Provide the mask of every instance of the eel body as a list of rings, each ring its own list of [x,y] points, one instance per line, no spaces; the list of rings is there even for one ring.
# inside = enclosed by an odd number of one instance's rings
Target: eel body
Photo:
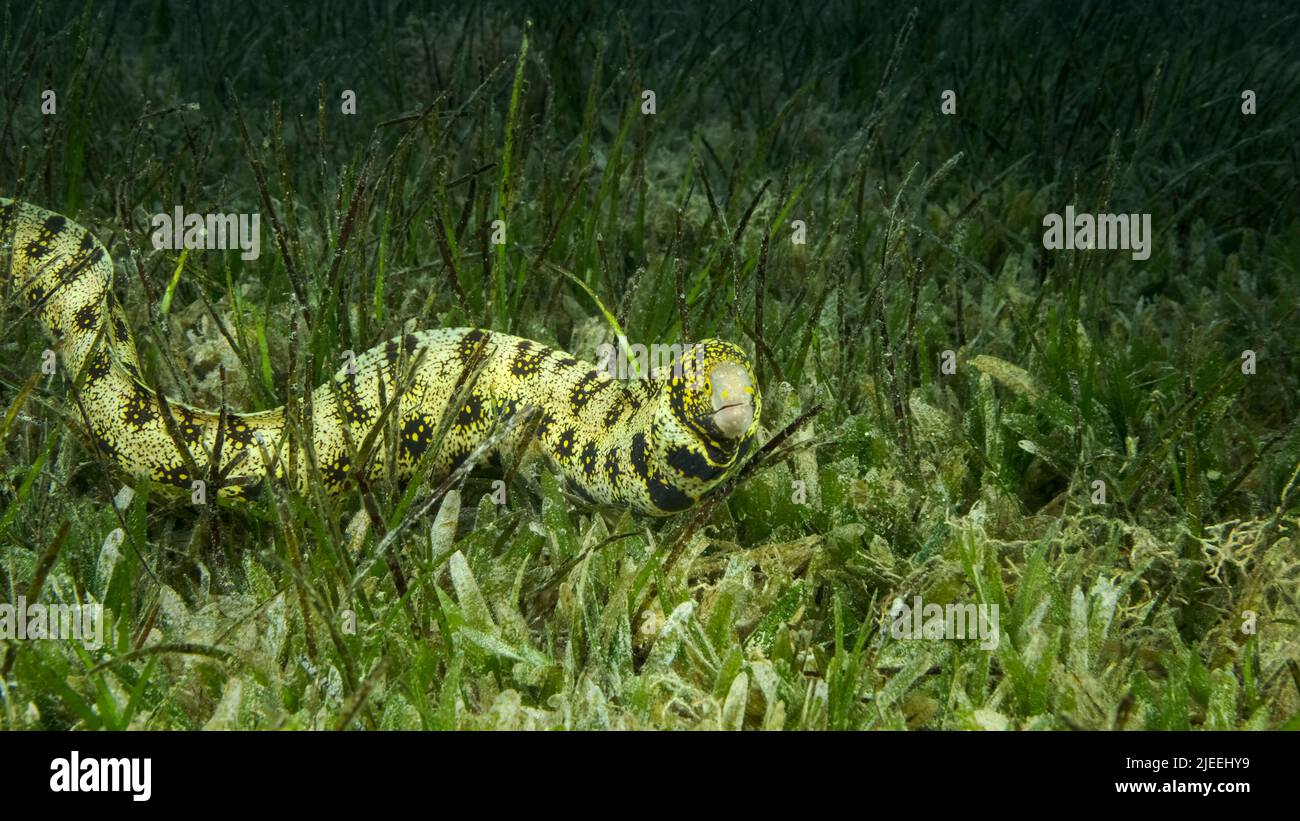
[[[221,498],[249,499],[270,476],[306,490],[311,476],[319,476],[330,493],[346,492],[355,476],[409,478],[419,465],[430,478],[449,473],[488,444],[497,453],[539,450],[578,493],[592,501],[659,516],[687,509],[716,487],[736,468],[754,443],[762,402],[747,354],[735,344],[709,338],[685,347],[674,364],[641,378],[624,379],[552,347],[515,336],[474,328],[437,329],[397,336],[360,355],[312,393],[310,418],[288,425],[285,408],[248,413],[214,412],[157,396],[144,382],[132,333],[113,289],[113,262],[105,247],[85,228],[62,215],[23,202],[0,198],[0,287],[44,324],[65,372],[78,384],[75,398],[90,439],[125,474],[188,490],[216,475]],[[310,450],[294,439],[310,438]]]

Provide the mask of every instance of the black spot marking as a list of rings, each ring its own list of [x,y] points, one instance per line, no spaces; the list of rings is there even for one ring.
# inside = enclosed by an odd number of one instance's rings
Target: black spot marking
[[[113,316],[113,325],[115,337],[118,342],[124,344],[129,341],[129,331],[125,322],[121,316]]]
[[[651,475],[647,481],[647,489],[652,503],[661,510],[668,512],[676,512],[687,509],[694,504],[694,500],[680,489],[670,483],[662,481],[658,475]]]
[[[561,431],[554,449],[554,457],[562,464],[568,464],[572,459],[575,453],[576,447],[576,430],[571,426]]]
[[[612,380],[606,379],[602,380],[599,373],[595,370],[589,370],[577,383],[572,390],[569,397],[571,409],[575,415],[579,414],[599,392],[612,384]]]
[[[184,408],[176,408],[175,419],[177,423],[177,428],[183,441],[191,446],[202,442],[203,428],[196,415]]]
[[[228,442],[232,442],[238,447],[247,447],[254,442],[254,431],[244,420],[238,417],[228,417],[224,436]]]
[[[581,468],[585,476],[589,479],[595,476],[597,471],[598,454],[598,450],[594,441],[588,441],[581,451],[580,462]]]
[[[673,379],[669,384],[669,394],[670,408],[675,418],[684,424],[693,427],[697,427],[693,418],[694,414],[688,412],[686,405],[686,393],[683,381],[679,379]]]
[[[353,426],[365,426],[370,422],[372,415],[362,402],[357,392],[356,385],[356,373],[344,375],[342,379],[334,382],[334,392],[339,397],[346,421]]]
[[[77,327],[83,330],[93,330],[98,326],[100,319],[99,305],[92,303],[83,306],[75,312],[74,319]]]
[[[327,483],[336,487],[342,485],[350,475],[351,463],[347,455],[343,454],[331,461],[322,464],[322,474]]]
[[[516,354],[511,363],[510,370],[511,374],[517,377],[524,378],[534,376],[540,373],[542,362],[552,353],[552,349],[544,347],[532,352],[532,343],[524,339],[517,347]]]
[[[99,431],[92,431],[92,437],[97,448],[111,460],[117,460],[119,456],[119,451],[117,447]]]
[[[126,425],[137,431],[141,429],[158,418],[154,397],[150,391],[139,383],[133,383],[131,392],[122,410],[123,420]]]
[[[37,236],[24,249],[26,254],[33,259],[40,259],[49,253],[56,238],[63,231],[66,224],[66,218],[60,215],[50,215],[43,224]]]
[[[432,443],[435,432],[435,426],[431,417],[424,415],[418,414],[407,418],[403,422],[401,433],[401,457],[415,463],[428,449]]]
[[[187,468],[183,464],[180,464],[154,471],[152,477],[154,481],[190,490],[192,480]]]
[[[459,410],[454,424],[456,428],[463,431],[477,427],[483,420],[483,398],[476,394],[471,394],[466,400],[465,404]]]
[[[504,422],[512,418],[519,412],[520,404],[520,400],[516,398],[505,398],[499,400],[497,404],[499,418]]]
[[[97,353],[93,355],[90,361],[87,372],[87,385],[108,375],[110,368],[110,363],[106,348],[101,348]]]
[[[683,477],[708,481],[715,479],[724,472],[724,468],[710,464],[703,454],[693,449],[682,446],[670,446],[667,452],[667,461],[669,465],[680,473]]]
[[[611,486],[616,488],[621,474],[621,468],[617,448],[610,448],[605,454],[603,462],[603,471]]]
[[[607,430],[613,427],[622,417],[628,406],[625,397],[619,397],[614,400],[606,411],[603,420],[603,425]]]
[[[464,334],[456,346],[456,356],[459,361],[464,364],[469,362],[482,341],[488,338],[490,335],[478,329],[473,329]]]
[[[642,480],[649,479],[649,450],[644,433],[636,433],[632,440],[631,459],[634,474]]]
[[[729,439],[721,434],[717,429],[711,418],[708,418],[704,427],[703,436],[696,440],[703,449],[708,459],[716,464],[728,464],[734,462],[736,455],[737,440]]]
[[[248,500],[259,495],[266,483],[265,478],[239,477],[232,480],[222,488],[228,496],[243,500]]]

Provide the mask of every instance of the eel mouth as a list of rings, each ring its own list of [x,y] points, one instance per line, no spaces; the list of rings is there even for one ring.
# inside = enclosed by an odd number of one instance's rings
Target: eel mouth
[[[721,434],[729,438],[737,438],[748,430],[753,421],[754,411],[752,402],[744,401],[725,405],[717,409],[712,415],[713,422]]]
[[[750,374],[744,367],[734,362],[723,362],[714,368],[710,376],[711,388],[710,403],[713,411],[709,416],[713,426],[722,436],[732,440],[738,438],[751,428],[755,414],[754,394],[755,390]]]

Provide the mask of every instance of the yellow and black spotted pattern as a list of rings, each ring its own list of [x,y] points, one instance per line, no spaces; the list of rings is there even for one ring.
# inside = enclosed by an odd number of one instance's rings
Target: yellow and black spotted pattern
[[[718,485],[749,451],[758,429],[761,401],[745,352],[729,343],[709,339],[688,347],[675,370],[662,370],[643,380],[617,380],[569,354],[530,340],[484,330],[459,328],[407,334],[372,348],[312,393],[313,417],[298,428],[310,432],[316,464],[329,492],[346,492],[360,474],[375,478],[394,468],[398,478],[409,477],[425,455],[432,477],[453,470],[509,419],[527,408],[537,409],[532,424],[510,426],[496,446],[501,453],[541,452],[578,494],[595,503],[629,507],[655,516],[685,510]],[[37,316],[52,337],[64,371],[80,381],[77,396],[94,444],[127,474],[191,490],[193,481],[217,476],[221,498],[248,498],[270,474],[304,490],[313,472],[298,462],[308,451],[290,441],[284,408],[247,414],[221,414],[160,400],[141,380],[134,339],[112,289],[113,265],[107,250],[86,229],[63,216],[25,203],[0,198],[0,284],[6,297]],[[370,448],[364,471],[353,464],[368,436],[385,444]],[[211,471],[213,455],[219,453],[219,470]]]

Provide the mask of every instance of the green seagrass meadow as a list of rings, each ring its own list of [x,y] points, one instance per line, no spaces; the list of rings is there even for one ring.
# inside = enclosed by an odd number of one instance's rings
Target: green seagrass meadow
[[[355,355],[404,332],[470,326],[525,337],[590,361],[620,334],[645,345],[723,338],[747,351],[762,389],[761,450],[717,495],[663,519],[586,503],[541,462],[400,482],[356,482],[339,497],[268,482],[249,505],[194,499],[122,477],[87,438],[68,375],[42,367],[51,343],[7,276],[9,249],[0,247],[0,604],[102,605],[102,642],[0,638],[0,727],[8,729],[1300,729],[1300,54],[1293,41],[1300,14],[1286,3],[956,2],[937,7],[866,3],[471,3],[435,8],[399,0],[306,3],[0,0],[0,194],[68,215],[108,247],[146,380],[177,401],[214,409],[265,411],[302,397]],[[260,251],[154,248],[152,217],[184,212],[260,215]],[[1044,217],[1075,213],[1150,215],[1149,251],[1045,248]],[[996,641],[900,635],[897,606],[997,608]]]

